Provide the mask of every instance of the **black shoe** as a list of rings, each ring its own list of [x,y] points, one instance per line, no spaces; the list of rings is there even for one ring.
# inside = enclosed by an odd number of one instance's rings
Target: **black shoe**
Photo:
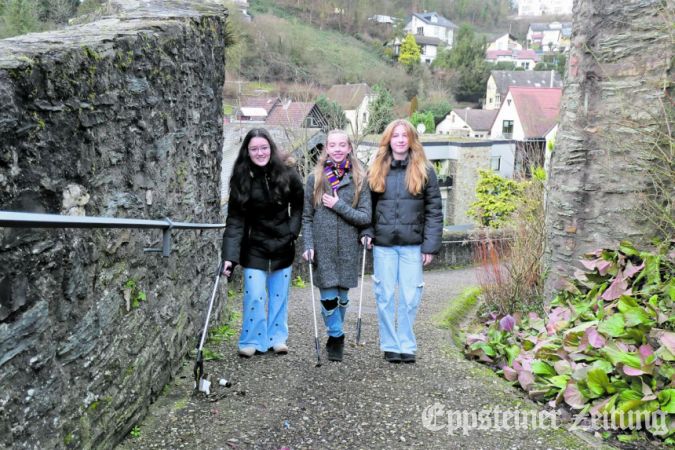
[[[400,357],[401,361],[405,363],[414,363],[416,362],[416,358],[415,354],[411,354],[403,353],[399,355],[401,356]]]
[[[384,354],[384,359],[389,362],[392,363],[400,363],[401,361],[401,356],[399,353],[393,352],[389,352],[385,351]]]
[[[328,361],[342,361],[343,357],[343,352],[345,335],[341,335],[343,336],[335,337],[329,336],[326,345],[328,356]]]

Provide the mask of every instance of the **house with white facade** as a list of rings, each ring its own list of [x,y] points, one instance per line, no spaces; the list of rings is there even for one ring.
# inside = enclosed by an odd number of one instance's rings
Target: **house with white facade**
[[[522,50],[523,47],[512,34],[507,33],[496,38],[488,43],[486,50]]]
[[[375,95],[372,89],[365,83],[359,83],[355,84],[334,85],[325,93],[328,99],[337,103],[342,107],[348,121],[347,129],[346,131],[353,135],[363,133],[367,126],[369,118],[369,106]]]
[[[557,15],[572,15],[573,0],[518,0],[518,16],[534,16]]]
[[[533,70],[535,65],[540,61],[538,54],[533,50],[527,49],[517,50],[486,50],[486,62],[493,63],[506,62],[513,63],[517,67],[521,67],[525,70]]]
[[[549,23],[530,23],[526,37],[527,48],[538,49],[545,51],[565,51],[569,50],[571,33],[571,23],[567,22],[553,22]]]
[[[401,20],[392,16],[376,14],[368,18],[369,21],[376,23],[382,24],[393,25],[398,21]]]
[[[404,31],[413,35],[421,51],[420,61],[425,63],[430,64],[441,50],[447,48],[451,48],[453,44],[454,32],[457,26],[449,20],[435,12],[414,13],[404,28]],[[394,54],[399,56],[400,52],[401,39],[397,38],[394,42]]]
[[[491,72],[486,85],[486,91],[485,102],[483,108],[490,110],[495,110],[500,108],[502,101],[505,98],[509,88],[514,86],[521,87],[544,88],[562,87],[562,80],[560,74],[555,71],[517,71],[495,70]]]
[[[562,88],[556,88],[510,87],[494,121],[490,134],[492,139],[512,139],[517,141],[538,140],[544,140],[547,135],[558,121]]]
[[[492,127],[491,134],[491,139],[511,139],[515,141],[514,171],[527,177],[533,165],[543,167],[545,163],[547,141],[554,134],[559,118],[560,101],[562,94],[562,88],[539,88],[511,87],[508,92],[499,110]]]
[[[436,134],[444,134],[455,137],[489,138],[491,128],[498,111],[494,110],[476,109],[467,108],[463,109],[457,109],[452,111],[436,126]]]

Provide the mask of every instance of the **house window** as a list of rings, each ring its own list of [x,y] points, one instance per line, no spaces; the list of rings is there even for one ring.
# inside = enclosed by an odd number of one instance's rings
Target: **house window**
[[[500,156],[492,156],[490,159],[490,166],[491,170],[497,172],[500,170],[500,166],[501,158]]]
[[[502,133],[502,135],[506,138],[511,138],[513,131],[513,120],[503,120]]]
[[[305,120],[305,127],[310,128],[315,128],[319,126],[318,123],[318,122],[315,117],[311,116],[308,116]]]
[[[498,92],[495,96],[495,101],[494,99],[495,104],[500,104],[501,102],[500,98],[500,94]]]
[[[417,35],[422,36],[424,35],[424,28],[422,27],[418,27],[417,30]]]

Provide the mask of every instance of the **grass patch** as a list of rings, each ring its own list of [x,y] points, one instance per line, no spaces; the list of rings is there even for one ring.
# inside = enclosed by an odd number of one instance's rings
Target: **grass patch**
[[[273,84],[269,83],[261,82],[250,82],[246,84],[245,89],[247,91],[262,91],[273,92],[276,88]]]
[[[173,412],[181,410],[187,407],[188,405],[188,400],[189,399],[185,398],[175,402],[173,406]]]
[[[460,295],[451,300],[450,304],[440,316],[440,325],[444,328],[448,328],[451,332],[453,343],[460,348],[463,346],[463,339],[462,332],[458,327],[476,305],[481,291],[479,287],[469,287],[462,291]]]
[[[225,341],[229,341],[232,337],[236,335],[237,331],[231,327],[230,322],[209,330],[208,343],[211,344],[219,344]]]

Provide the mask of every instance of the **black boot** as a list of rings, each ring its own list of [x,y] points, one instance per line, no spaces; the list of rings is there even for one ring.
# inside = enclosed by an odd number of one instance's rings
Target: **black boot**
[[[343,357],[344,339],[344,335],[337,337],[333,337],[329,336],[326,346],[327,351],[328,355],[328,360],[333,361],[342,361]]]

